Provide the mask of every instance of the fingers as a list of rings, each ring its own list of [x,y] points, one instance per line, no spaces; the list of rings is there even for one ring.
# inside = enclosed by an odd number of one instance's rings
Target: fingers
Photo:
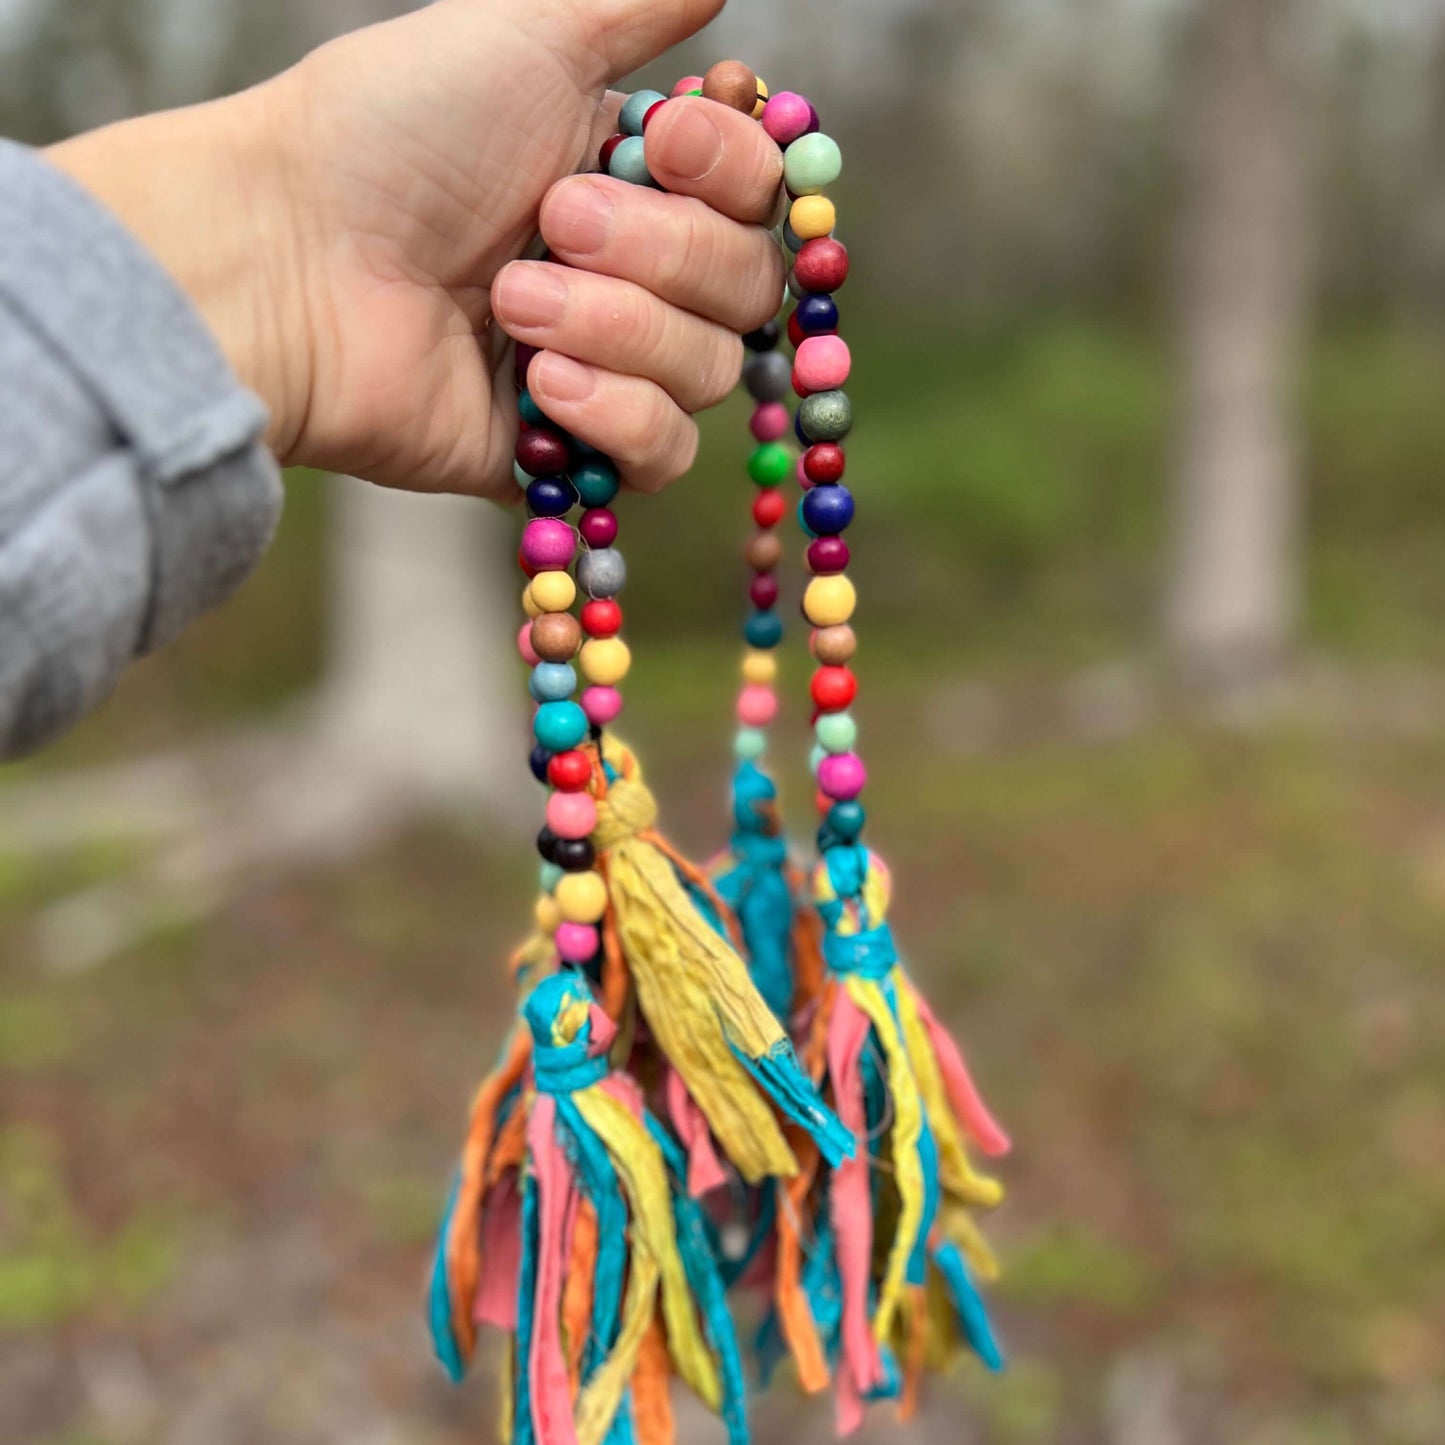
[[[699,198],[718,211],[739,221],[760,224],[770,221],[783,177],[782,152],[757,123],[737,110],[699,97],[680,97],[659,108],[647,126],[644,137],[647,170],[667,192]]]
[[[780,250],[764,230],[723,216],[702,200],[667,195],[608,177],[573,176],[555,184],[542,203],[540,230],[553,255],[575,267],[631,281],[676,305],[739,332],[755,329],[778,312],[785,271]]]
[[[736,333],[675,306],[631,282],[545,262],[519,261],[505,267],[492,286],[492,309],[507,332],[517,340],[626,375],[643,377],[657,383],[687,412],[720,403],[737,384],[742,364],[742,344]]]
[[[563,0],[552,6],[534,5],[534,10],[557,9],[560,13],[556,22],[573,27],[581,26],[582,51],[600,62],[600,79],[613,83],[701,29],[722,9],[724,0]]]
[[[698,444],[697,425],[659,386],[643,378],[621,375],[551,352],[542,352],[531,360],[527,378],[529,391],[545,414],[565,430],[614,459],[630,487],[652,493],[684,474],[695,460]]]

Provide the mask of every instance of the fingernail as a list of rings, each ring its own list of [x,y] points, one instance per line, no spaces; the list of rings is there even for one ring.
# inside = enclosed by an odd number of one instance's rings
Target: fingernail
[[[544,392],[559,400],[566,401],[583,401],[592,395],[596,384],[596,375],[594,370],[567,357],[554,353],[548,353],[541,361],[542,374],[540,378]]]
[[[604,190],[583,180],[576,180],[560,185],[545,207],[544,230],[548,244],[555,250],[581,255],[591,255],[601,251],[609,240],[613,229],[614,207],[611,199]]]
[[[504,326],[524,328],[539,328],[554,324],[562,317],[568,297],[567,283],[556,269],[539,263],[519,262],[508,266],[500,275],[493,300],[496,311]]]
[[[693,181],[703,179],[716,167],[722,155],[723,139],[720,131],[703,106],[688,103],[681,107],[675,120],[666,132],[659,160],[662,169],[680,178]]]

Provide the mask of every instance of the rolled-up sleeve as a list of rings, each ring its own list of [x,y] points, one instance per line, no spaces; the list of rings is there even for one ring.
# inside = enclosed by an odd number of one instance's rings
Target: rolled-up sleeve
[[[0,140],[0,755],[13,756],[44,744],[75,723],[107,695],[128,663],[168,640],[241,584],[266,548],[280,515],[282,494],[277,467],[263,443],[266,411],[238,382],[199,315],[160,267],[106,210],[32,151]]]

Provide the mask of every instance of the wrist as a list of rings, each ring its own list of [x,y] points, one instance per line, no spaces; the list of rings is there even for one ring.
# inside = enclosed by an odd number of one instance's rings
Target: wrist
[[[285,463],[304,423],[309,387],[311,351],[300,290],[298,221],[291,203],[283,91],[268,85],[210,104],[123,122],[51,147],[46,157],[105,205],[165,269],[201,314],[242,383],[261,397],[271,413],[267,442]]]

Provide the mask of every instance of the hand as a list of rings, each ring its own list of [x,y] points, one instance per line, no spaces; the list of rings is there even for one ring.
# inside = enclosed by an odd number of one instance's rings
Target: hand
[[[776,313],[784,273],[778,250],[759,224],[772,219],[782,171],[779,151],[748,117],[701,100],[676,100],[656,115],[645,136],[649,169],[672,195],[586,174],[622,100],[605,87],[710,20],[722,0],[442,0],[424,10],[334,41],[270,84],[214,105],[124,124],[57,148],[52,156],[113,207],[198,301],[242,375],[273,408],[272,443],[282,460],[354,473],[388,485],[512,498],[516,413],[510,361],[494,318],[509,335],[544,349],[529,372],[536,401],[561,426],[615,458],[631,486],[653,490],[686,471],[696,451],[694,412],[723,398],[736,382],[743,354],[737,336]],[[539,229],[558,264],[519,260]]]

